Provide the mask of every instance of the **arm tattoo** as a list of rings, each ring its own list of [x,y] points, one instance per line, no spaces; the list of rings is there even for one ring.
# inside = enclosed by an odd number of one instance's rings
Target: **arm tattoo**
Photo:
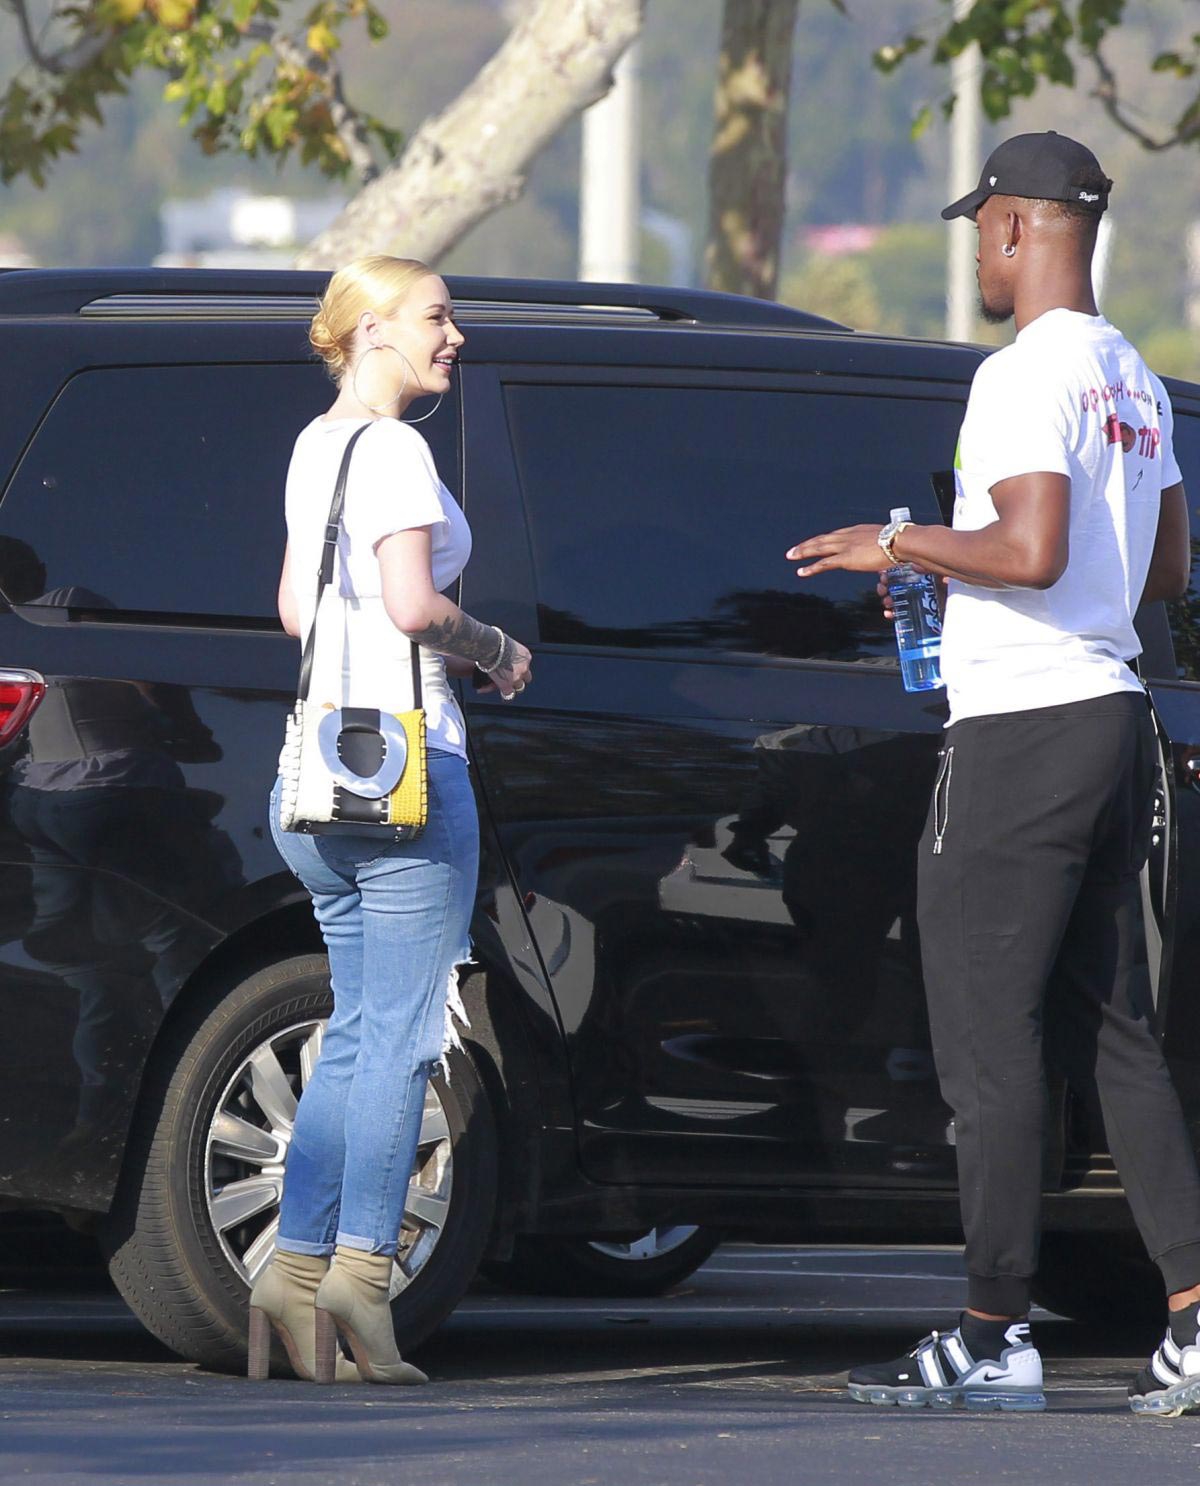
[[[474,662],[485,670],[496,670],[506,658],[511,658],[511,643],[506,635],[492,626],[486,625],[462,611],[452,618],[432,623],[423,630],[409,636],[418,644],[439,653],[451,655]]]

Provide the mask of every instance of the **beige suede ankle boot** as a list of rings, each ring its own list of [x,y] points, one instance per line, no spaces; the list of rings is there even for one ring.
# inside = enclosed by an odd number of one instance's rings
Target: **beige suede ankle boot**
[[[302,1379],[313,1381],[315,1366],[315,1327],[314,1300],[320,1283],[329,1269],[328,1258],[277,1250],[275,1256],[254,1285],[250,1298],[250,1318],[248,1376],[256,1380],[266,1379],[269,1373],[270,1331],[273,1326],[284,1345],[293,1370]],[[361,1382],[357,1367],[345,1357],[335,1354],[336,1382]]]
[[[315,1375],[318,1382],[332,1381],[339,1331],[348,1342],[362,1378],[367,1382],[408,1385],[428,1382],[427,1375],[401,1359],[396,1344],[389,1302],[389,1289],[393,1265],[392,1256],[338,1246],[332,1263],[316,1294],[316,1352]]]

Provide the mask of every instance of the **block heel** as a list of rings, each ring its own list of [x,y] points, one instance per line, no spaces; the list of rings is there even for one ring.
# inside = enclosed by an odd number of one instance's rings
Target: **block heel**
[[[269,1378],[271,1333],[270,1319],[264,1311],[256,1307],[251,1307],[249,1314],[248,1355],[247,1375],[250,1380],[261,1381]]]
[[[315,1310],[315,1332],[314,1381],[319,1384],[330,1384],[334,1382],[338,1355],[338,1331],[334,1315],[318,1306]]]

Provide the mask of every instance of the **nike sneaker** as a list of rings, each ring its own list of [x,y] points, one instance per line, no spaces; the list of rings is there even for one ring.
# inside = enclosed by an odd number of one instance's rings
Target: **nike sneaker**
[[[1147,1365],[1129,1385],[1129,1404],[1133,1412],[1162,1418],[1200,1411],[1200,1334],[1193,1342],[1180,1345],[1172,1334],[1173,1329],[1169,1326],[1162,1341]]]
[[[969,1351],[958,1328],[947,1333],[933,1332],[904,1357],[892,1362],[852,1369],[848,1376],[848,1391],[855,1401],[880,1405],[943,1409],[962,1407],[973,1410],[1038,1411],[1046,1409],[1041,1355],[1031,1341],[1028,1322],[1014,1322],[1002,1331],[1003,1343],[997,1357],[976,1357]]]

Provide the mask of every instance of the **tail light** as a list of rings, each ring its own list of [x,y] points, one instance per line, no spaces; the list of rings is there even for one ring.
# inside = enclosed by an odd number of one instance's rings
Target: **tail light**
[[[0,747],[7,745],[16,738],[45,694],[46,686],[43,676],[31,671],[12,669],[0,669]]]

